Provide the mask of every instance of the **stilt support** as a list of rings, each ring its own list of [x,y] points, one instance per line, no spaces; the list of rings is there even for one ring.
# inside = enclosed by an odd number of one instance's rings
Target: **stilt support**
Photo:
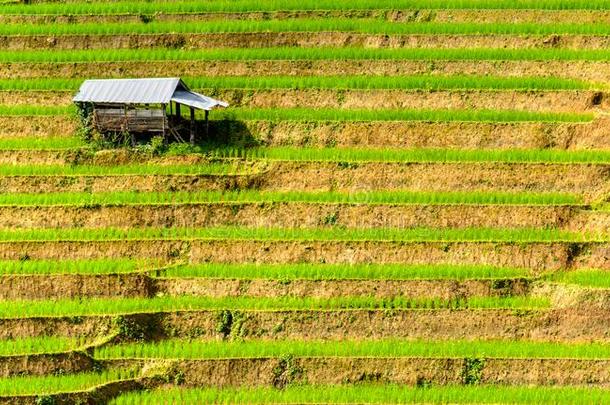
[[[190,142],[191,146],[195,146],[195,109],[192,107],[190,107]]]
[[[205,111],[205,115],[206,133],[206,138],[210,137],[209,136],[209,111],[207,110]]]

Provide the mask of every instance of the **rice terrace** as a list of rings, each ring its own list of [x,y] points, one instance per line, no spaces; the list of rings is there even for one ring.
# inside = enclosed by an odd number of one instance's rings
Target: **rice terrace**
[[[0,2],[0,404],[199,404],[610,403],[610,0],[10,0]]]

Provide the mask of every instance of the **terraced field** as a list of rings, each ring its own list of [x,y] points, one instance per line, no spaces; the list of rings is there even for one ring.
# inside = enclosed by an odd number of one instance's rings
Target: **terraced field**
[[[38,1],[30,3],[2,1],[0,11],[0,404],[402,403],[610,403],[610,81],[610,0],[370,0]],[[116,148],[83,140],[71,98],[85,78],[181,76],[193,89],[229,102],[232,107],[211,113],[210,137],[200,136],[198,146]]]

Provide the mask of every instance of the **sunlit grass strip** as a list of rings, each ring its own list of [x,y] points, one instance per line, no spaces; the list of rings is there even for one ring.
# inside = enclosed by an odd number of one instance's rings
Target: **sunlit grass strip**
[[[393,22],[376,19],[336,18],[305,18],[303,19],[273,20],[220,20],[193,22],[165,22],[131,23],[110,22],[102,24],[94,23],[71,24],[65,23],[25,24],[5,24],[0,26],[0,35],[117,35],[124,34],[209,33],[292,32],[350,32],[367,34],[402,35],[416,34],[491,35],[540,35],[561,34],[584,35],[610,35],[610,26],[605,24],[556,23],[552,24],[522,23],[451,23],[437,22],[415,23]]]
[[[419,109],[319,109],[297,108],[230,108],[230,109],[214,112],[213,120],[260,120],[283,121],[414,121],[437,122],[559,122],[587,123],[593,120],[596,116],[591,113],[553,113],[507,110],[473,110],[441,109],[437,110]]]
[[[68,275],[77,274],[81,275],[86,274],[124,274],[158,267],[162,264],[155,260],[108,259],[99,259],[97,260],[10,260],[0,261],[0,275]]]
[[[206,264],[172,267],[157,273],[157,276],[172,278],[191,277],[234,279],[315,280],[341,280],[345,279],[362,280],[378,279],[391,280],[430,279],[450,279],[455,280],[478,279],[495,279],[524,278],[530,276],[530,272],[526,269],[493,267],[494,266],[440,265],[409,265],[395,264],[379,265],[297,264],[266,265],[250,264],[221,264],[210,263]]]
[[[558,193],[538,193],[482,192],[478,191],[468,192],[373,191],[364,193],[326,192],[281,192],[250,190],[235,191],[175,192],[103,192],[97,193],[75,192],[41,193],[0,193],[0,206],[73,206],[155,205],[210,204],[244,204],[265,202],[270,203],[350,204],[415,204],[438,205],[490,205],[494,204],[511,205],[582,205],[582,197],[576,194]]]
[[[82,339],[69,338],[49,336],[42,336],[44,337],[29,338],[14,340],[0,340],[0,356],[18,356],[40,354],[44,354],[61,353],[77,349],[85,345],[86,341]]]
[[[318,109],[296,108],[267,108],[263,109],[241,108],[232,108],[227,110],[215,111],[211,119],[215,121],[226,120],[257,120],[286,121],[415,121],[438,122],[558,122],[586,123],[591,122],[596,116],[591,113],[552,113],[506,110],[466,110],[386,109],[363,110],[359,109]],[[62,106],[27,105],[0,105],[0,115],[7,116],[31,116],[68,115],[76,113],[75,107],[70,105]]]
[[[553,281],[561,283],[578,285],[583,287],[600,288],[606,289],[610,288],[610,271],[595,269],[580,269],[578,270],[552,273],[548,278],[549,281]]]
[[[139,373],[134,370],[111,370],[98,373],[67,374],[38,376],[29,376],[5,378],[0,378],[0,396],[15,396],[38,395],[45,395],[88,390],[100,385],[115,381],[130,379],[137,377]]]
[[[351,148],[314,148],[274,147],[272,148],[259,148],[243,149],[225,148],[211,149],[208,153],[216,157],[229,158],[262,159],[293,161],[358,162],[395,162],[399,163],[432,162],[501,162],[570,164],[577,164],[588,163],[603,164],[610,163],[610,150],[587,150],[577,151],[555,150],[548,149],[544,150],[515,149],[509,150],[486,149],[482,150],[431,149],[381,149],[369,148],[365,149]]]
[[[52,150],[67,149],[84,148],[88,146],[84,141],[74,136],[54,136],[50,137],[16,137],[12,138],[4,137],[0,137],[0,150]]]
[[[537,229],[519,228],[513,229],[491,228],[449,228],[445,229],[417,228],[406,229],[392,228],[346,229],[342,228],[257,228],[235,227],[200,228],[173,228],[93,228],[89,229],[79,228],[41,229],[0,229],[0,241],[42,241],[100,241],[147,240],[242,240],[279,241],[352,241],[419,242],[571,242],[604,241],[608,240],[608,235],[600,233],[572,232],[555,229]]]
[[[610,345],[602,343],[565,343],[505,340],[462,340],[440,341],[385,339],[383,340],[299,341],[258,341],[254,340],[238,342],[169,340],[152,343],[135,343],[120,345],[106,346],[96,349],[94,357],[103,359],[112,358],[172,358],[195,359],[218,358],[263,358],[290,355],[297,357],[378,357],[473,358],[559,358],[604,359],[610,358]]]
[[[454,0],[450,1],[434,0],[351,0],[348,5],[343,3],[330,0],[267,0],[263,2],[252,0],[215,1],[211,2],[186,0],[169,2],[157,1],[141,2],[131,1],[109,2],[99,2],[95,3],[76,1],[71,1],[65,4],[61,3],[38,3],[35,8],[20,3],[4,4],[0,7],[0,14],[43,14],[47,15],[98,14],[141,14],[172,13],[236,12],[286,11],[329,10],[378,10],[415,9],[527,9],[550,10],[605,10],[610,9],[610,2],[606,0],[599,0],[592,2],[581,0],[493,0]]]
[[[430,48],[384,48],[378,49],[351,47],[339,48],[317,47],[313,48],[281,47],[272,48],[224,48],[202,49],[118,49],[72,50],[0,50],[0,63],[48,62],[55,63],[143,61],[221,61],[288,60],[436,60],[450,61],[457,60],[464,61],[471,60],[556,61],[588,60],[593,61],[610,61],[610,51],[605,49],[594,50],[584,49],[522,48],[521,49],[487,48],[440,49]]]
[[[150,175],[212,175],[216,176],[243,175],[251,173],[251,170],[238,164],[225,163],[219,162],[203,163],[193,165],[152,165],[140,164],[109,166],[102,166],[76,165],[72,166],[64,165],[0,165],[0,176],[120,176],[135,175],[139,176]]]
[[[541,35],[560,34],[583,35],[610,35],[610,27],[606,24],[589,24],[569,23],[547,24],[525,23],[439,23],[435,22],[417,23],[392,22],[374,19],[340,18],[305,18],[303,19],[277,20],[224,20],[193,22],[164,22],[132,23],[109,22],[104,24],[94,23],[72,24],[61,23],[43,24],[5,24],[0,26],[0,35],[102,35],[188,33],[197,34],[267,32],[350,32],[366,34],[388,34],[403,35],[418,34],[443,35],[447,34],[460,35]]]
[[[425,75],[415,76],[363,76],[297,76],[237,77],[199,77],[187,79],[191,87],[198,88],[234,88],[257,89],[307,89],[311,88],[326,89],[390,89],[413,90],[485,90],[570,90],[599,88],[606,87],[601,84],[597,85],[578,80],[555,78],[531,77],[456,76]]]
[[[600,211],[606,212],[610,212],[610,203],[606,202],[598,204],[597,204],[595,208]]]
[[[221,403],[244,404],[294,404],[307,403],[346,404],[351,403],[370,404],[454,403],[463,404],[496,404],[500,403],[521,404],[538,404],[542,403],[565,404],[585,404],[610,402],[610,391],[604,388],[586,387],[548,387],[483,385],[479,386],[444,386],[416,387],[386,384],[382,385],[358,385],[289,386],[280,390],[266,387],[252,388],[245,387],[235,388],[163,389],[126,393],[111,401],[110,405],[155,405],[160,403],[169,404],[217,404]]]
[[[0,318],[11,319],[15,318],[93,316],[184,311],[250,310],[261,311],[305,311],[336,310],[429,309],[543,309],[551,307],[548,298],[519,296],[513,297],[471,297],[467,299],[446,300],[437,298],[402,298],[381,299],[370,297],[358,297],[346,296],[328,299],[283,297],[279,298],[251,297],[228,297],[216,298],[197,296],[181,296],[173,297],[165,296],[147,299],[141,298],[85,299],[74,300],[70,299],[47,301],[0,301]]]
[[[71,105],[60,106],[38,105],[0,105],[0,116],[52,116],[73,114],[76,112],[76,108]]]
[[[194,89],[314,89],[356,89],[367,90],[378,89],[389,90],[393,89],[408,90],[493,90],[576,90],[605,88],[603,84],[594,84],[579,80],[548,77],[507,77],[460,75],[451,76],[429,75],[399,76],[372,76],[360,75],[358,76],[262,76],[188,77],[182,78]],[[0,79],[0,91],[76,91],[82,83],[82,79],[50,78],[37,78],[33,79]]]

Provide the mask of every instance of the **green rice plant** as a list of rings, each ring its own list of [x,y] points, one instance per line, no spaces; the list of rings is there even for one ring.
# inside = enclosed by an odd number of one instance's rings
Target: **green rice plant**
[[[604,49],[525,48],[450,48],[446,49],[430,48],[383,48],[379,49],[351,47],[339,48],[317,47],[313,48],[281,47],[271,48],[221,48],[199,49],[169,49],[165,48],[61,50],[50,49],[40,50],[0,50],[0,63],[40,63],[44,62],[59,63],[94,62],[147,61],[239,61],[272,60],[422,60],[426,61],[441,60],[526,60],[545,61],[549,60],[566,61],[579,60],[602,61],[610,61],[610,50]]]
[[[418,23],[393,22],[377,19],[337,18],[299,18],[284,20],[224,20],[172,22],[148,22],[134,23],[130,22],[84,23],[80,24],[62,23],[22,24],[0,24],[0,35],[119,35],[123,34],[208,33],[297,32],[350,32],[368,34],[403,35],[422,34],[431,35],[443,35],[447,34],[458,35],[550,35],[554,34],[575,35],[610,35],[610,28],[609,24],[593,23],[584,24],[578,23],[558,23],[550,24],[528,23],[454,23],[434,22]]]
[[[72,206],[76,205],[93,206],[138,205],[224,204],[250,204],[263,202],[278,203],[345,204],[390,204],[395,205],[404,204],[447,205],[490,205],[494,204],[511,205],[579,205],[583,204],[581,195],[562,193],[524,193],[502,192],[429,192],[407,191],[376,191],[364,193],[324,192],[282,192],[249,190],[235,191],[171,192],[105,192],[93,193],[81,192],[33,193],[10,193],[0,194],[0,206]]]
[[[216,121],[254,120],[287,121],[415,121],[438,122],[558,122],[586,123],[591,122],[596,116],[591,113],[555,113],[503,110],[454,110],[444,109],[440,110],[378,109],[371,110],[355,109],[319,109],[297,108],[263,108],[259,109],[245,108],[232,108],[228,110],[214,112],[212,119]],[[18,105],[12,106],[0,105],[0,116],[25,116],[68,115],[74,113],[74,106],[68,106]]]
[[[356,241],[400,242],[515,242],[530,243],[607,241],[608,237],[605,233],[581,232],[573,232],[549,228],[511,228],[507,229],[499,228],[361,228],[352,229],[342,228],[262,228],[227,226],[223,227],[195,228],[183,228],[179,227],[165,228],[62,228],[55,229],[45,228],[15,229],[0,228],[0,242],[14,242],[37,241],[41,242],[62,241],[81,241],[172,240],[239,240],[280,241],[335,241],[339,242]]]
[[[364,404],[409,404],[416,403],[495,404],[501,403],[520,404],[538,404],[545,403],[577,405],[581,404],[606,403],[610,401],[610,392],[606,388],[588,387],[570,387],[512,386],[492,385],[412,387],[403,385],[381,384],[370,385],[364,384],[355,385],[325,385],[311,386],[305,385],[291,386],[281,389],[262,387],[251,388],[247,387],[207,388],[157,389],[159,390],[131,392],[123,394],[111,401],[109,405],[135,405],[180,404],[188,405],[209,404],[296,404],[310,403],[341,404],[355,403]]]
[[[99,259],[95,260],[6,260],[0,261],[0,275],[68,275],[77,274],[81,275],[90,274],[123,274],[152,269],[162,267],[162,263],[158,260],[148,259],[135,260],[129,259]]]
[[[191,86],[198,89],[224,88],[269,89],[279,88],[300,89],[318,88],[323,89],[382,89],[425,90],[437,91],[444,90],[488,89],[495,90],[570,90],[599,88],[606,87],[601,84],[593,84],[578,80],[556,78],[530,77],[457,76],[424,75],[410,76],[362,76],[273,76],[245,77],[241,76],[227,77],[199,77],[186,79]]]
[[[80,349],[87,344],[86,340],[82,338],[71,338],[48,336],[20,339],[16,340],[0,340],[0,357],[11,356],[19,356],[41,354],[61,353]]]
[[[53,116],[74,114],[76,108],[72,106],[59,106],[37,105],[0,105],[0,116]]]
[[[106,14],[150,14],[161,13],[165,14],[178,13],[188,14],[193,13],[237,12],[263,12],[296,10],[300,11],[315,10],[387,10],[412,9],[527,9],[550,10],[610,10],[610,2],[603,0],[592,2],[581,0],[456,0],[447,1],[437,0],[353,0],[346,4],[329,0],[267,0],[263,2],[254,0],[212,1],[199,2],[190,0],[166,2],[156,0],[144,2],[138,1],[85,2],[79,1],[40,3],[33,7],[20,3],[8,2],[0,7],[0,14],[32,14],[55,15]]]
[[[610,212],[610,203],[606,202],[600,202],[602,203],[595,204],[595,209],[601,212]]]
[[[34,137],[28,136],[28,137],[5,138],[0,138],[0,150],[60,150],[82,148],[88,147],[79,137],[66,136]]]
[[[254,0],[212,1],[198,2],[193,0],[165,2],[156,0],[144,2],[138,1],[85,2],[81,1],[38,3],[35,7],[8,1],[0,7],[0,14],[76,15],[85,14],[150,14],[161,13],[165,14],[178,13],[188,14],[193,13],[238,12],[262,12],[297,10],[301,11],[314,10],[382,10],[417,9],[528,9],[551,10],[610,10],[610,3],[606,0],[599,0],[592,2],[581,0],[456,0],[449,1],[435,0],[352,0],[348,4],[326,0],[267,0],[263,2]]]
[[[252,173],[247,167],[243,167],[237,162],[233,162],[237,164],[218,162],[204,162],[194,165],[165,165],[143,164],[133,164],[110,166],[76,165],[71,166],[65,165],[0,165],[0,176],[127,176],[138,175],[136,176],[153,175],[200,175],[221,176],[244,175]]]
[[[261,147],[248,149],[228,148],[215,148],[207,150],[208,155],[220,158],[265,159],[289,161],[330,162],[388,162],[405,163],[424,162],[428,163],[437,162],[501,162],[569,164],[606,164],[610,162],[610,151],[602,149],[598,150],[580,150],[576,151],[547,149],[509,149],[505,150],[497,149],[468,149],[464,150],[450,149],[413,149],[361,148],[310,148],[288,147]]]
[[[473,297],[466,299],[445,300],[437,298],[410,298],[398,297],[390,299],[381,299],[370,297],[358,297],[346,296],[329,299],[283,297],[279,298],[251,297],[228,297],[216,298],[197,296],[164,296],[151,298],[73,299],[64,299],[48,301],[0,301],[0,317],[6,319],[40,317],[64,317],[114,315],[144,313],[221,310],[294,311],[344,310],[426,309],[430,310],[445,309],[544,309],[551,305],[548,298],[519,296],[511,297]]]
[[[438,341],[393,339],[371,340],[307,340],[253,340],[229,342],[219,341],[196,341],[175,339],[148,343],[131,343],[119,345],[108,345],[96,348],[94,356],[99,359],[150,358],[195,359],[222,358],[261,358],[278,357],[288,355],[296,357],[377,357],[394,358],[398,357],[449,358],[549,358],[610,359],[610,343],[565,343],[513,340],[458,340]]]
[[[25,376],[6,378],[0,378],[0,397],[9,397],[32,395],[45,395],[56,394],[64,392],[73,392],[89,390],[97,386],[116,381],[138,378],[139,372],[135,370],[123,369],[112,370],[95,373],[68,374],[35,376]]]
[[[548,280],[550,281],[568,284],[572,284],[585,287],[608,289],[610,288],[610,272],[598,269],[577,269],[579,270],[566,271],[553,273],[548,276]]]
[[[197,90],[208,89],[313,89],[389,89],[438,91],[443,90],[465,90],[469,89],[484,90],[577,90],[606,88],[604,84],[594,84],[579,80],[547,77],[505,77],[456,75],[452,76],[430,75],[398,76],[372,76],[361,75],[357,76],[263,76],[187,77],[183,78],[190,87]],[[50,78],[36,78],[32,79],[0,79],[0,91],[76,91],[82,83],[82,79]]]
[[[479,265],[459,265],[441,264],[437,265],[369,264],[344,265],[336,264],[228,264],[206,263],[197,265],[174,266],[157,272],[157,276],[169,278],[196,277],[232,279],[315,280],[342,280],[346,279],[361,280],[377,279],[382,280],[437,279],[465,280],[470,279],[500,279],[529,277],[530,273],[527,269],[507,268]]]
[[[467,110],[445,109],[434,110],[420,109],[333,109],[321,108],[317,109],[301,108],[244,108],[233,108],[215,112],[213,120],[272,121],[414,121],[437,122],[557,122],[589,123],[595,118],[595,114],[585,113],[554,113],[506,110]]]

